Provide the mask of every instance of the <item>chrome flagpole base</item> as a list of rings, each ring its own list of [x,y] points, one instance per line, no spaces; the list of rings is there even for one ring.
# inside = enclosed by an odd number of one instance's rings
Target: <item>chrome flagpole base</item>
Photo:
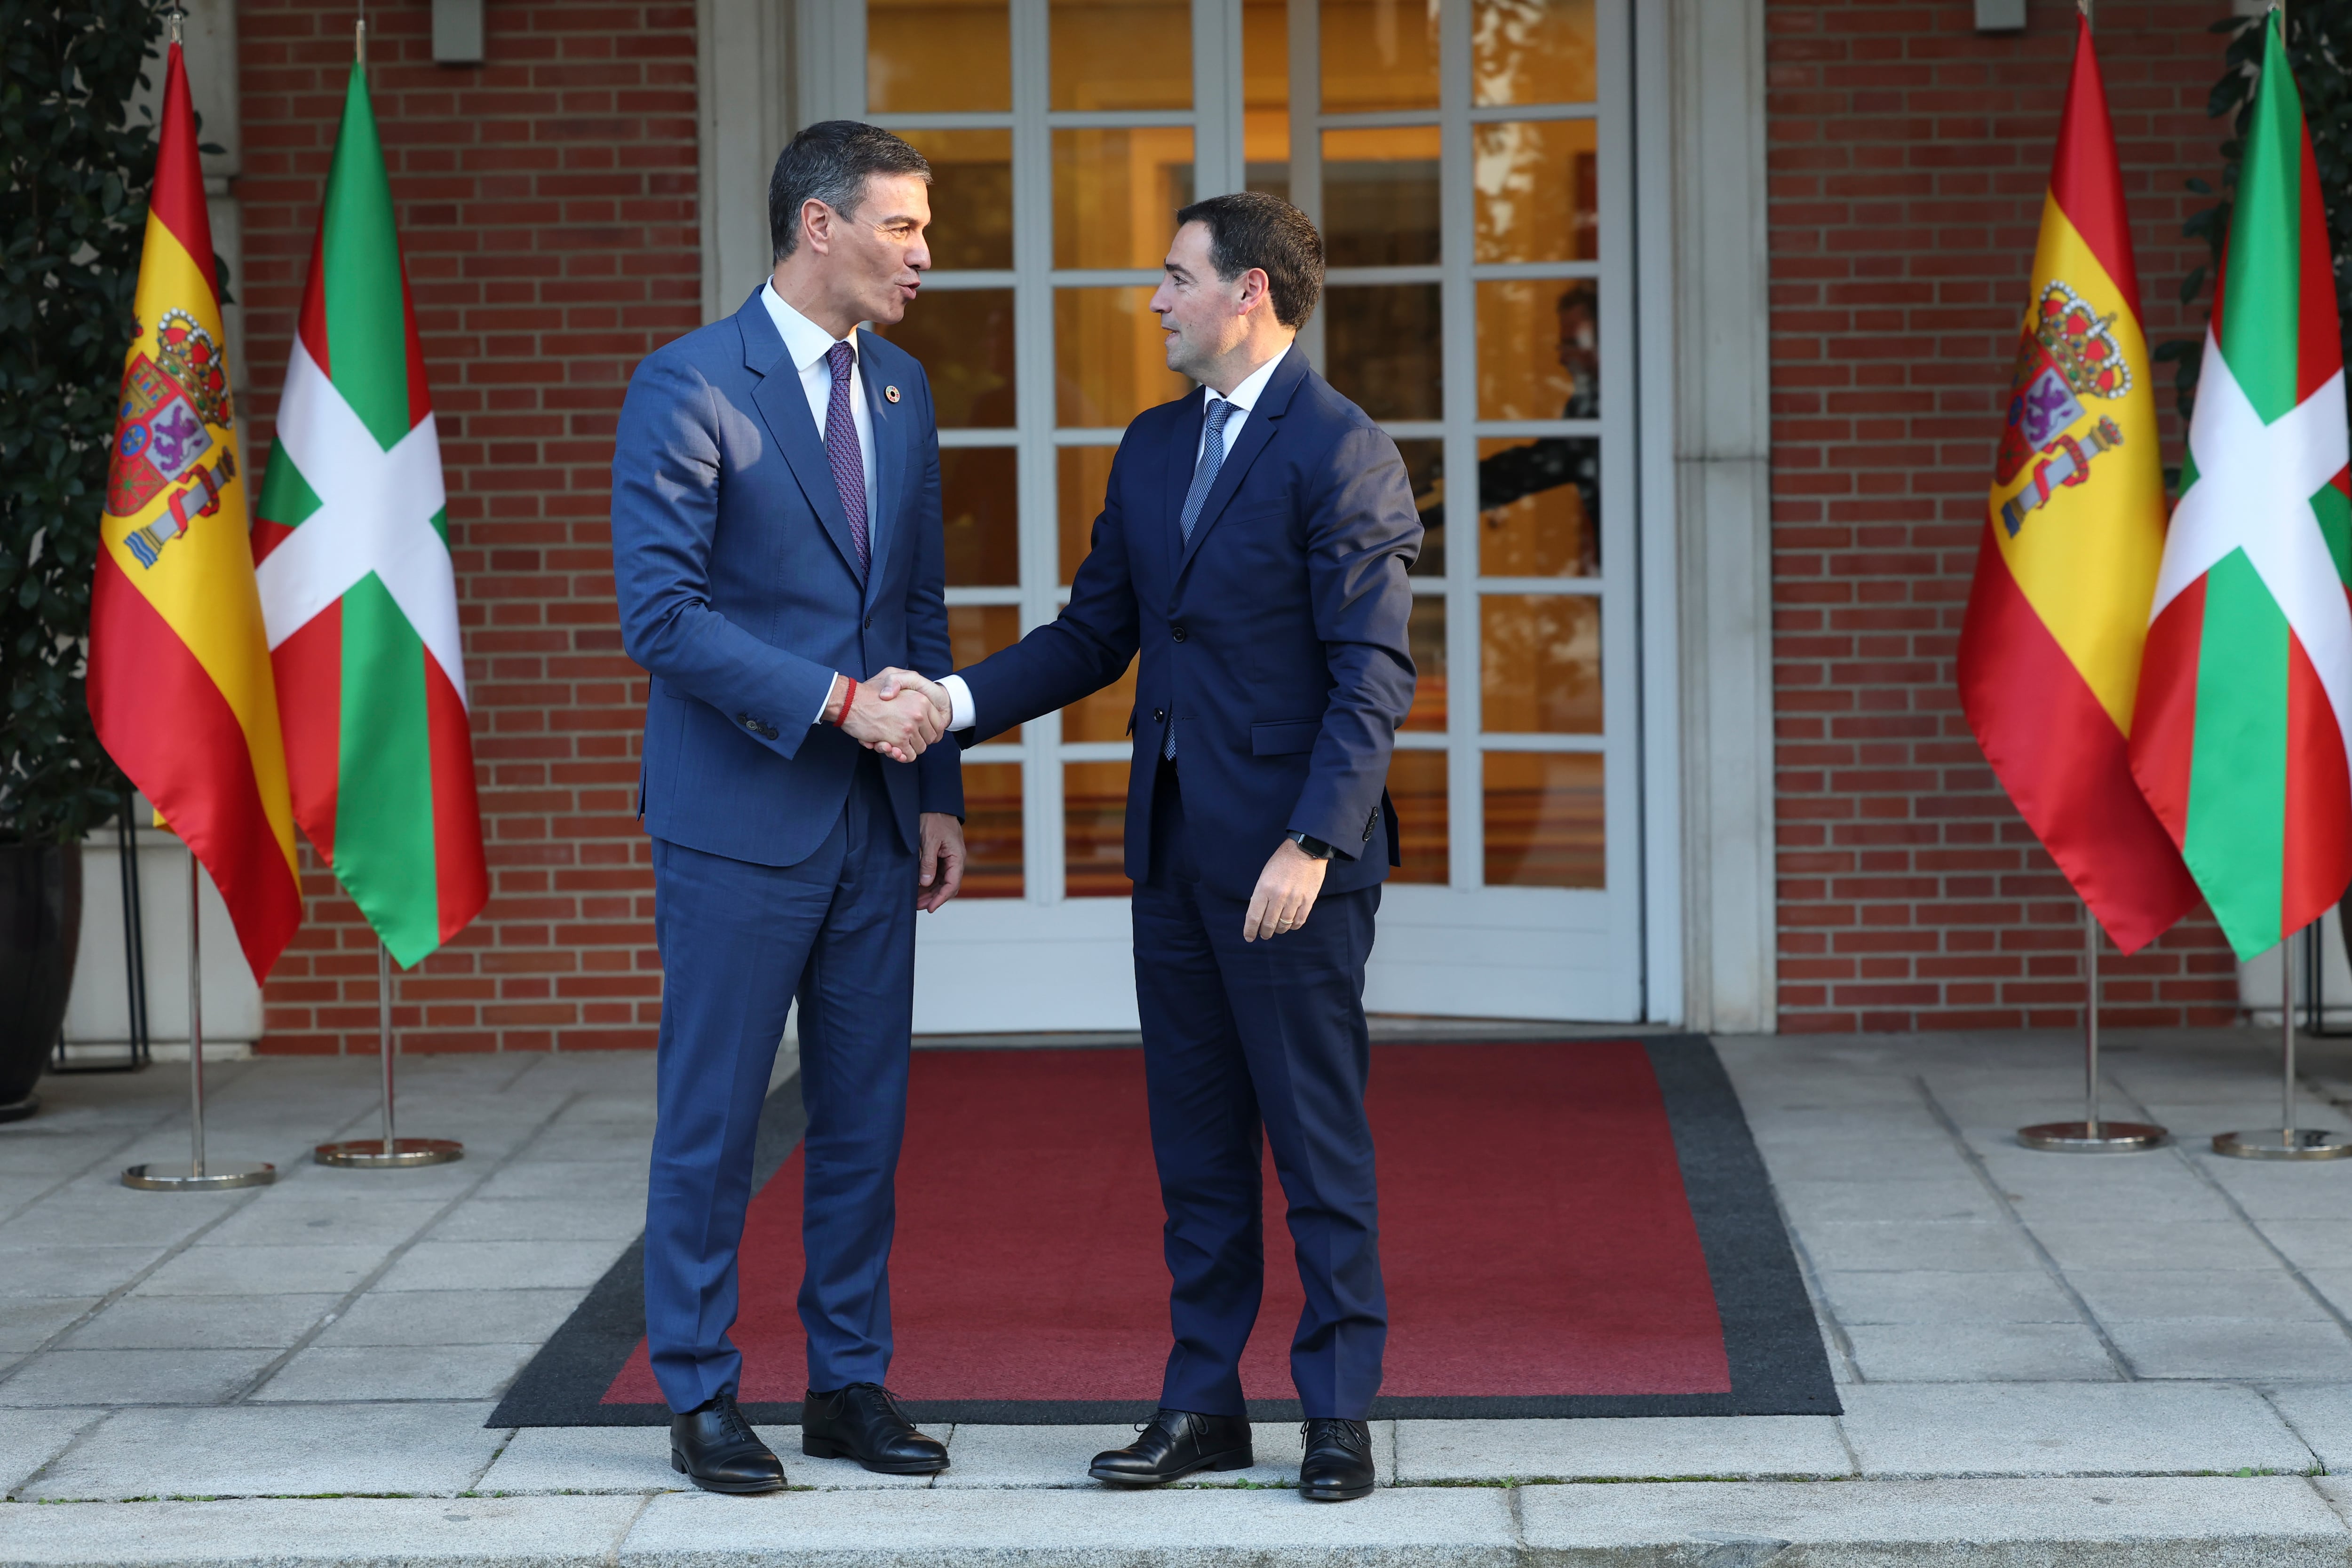
[[[2027,1148],[2053,1152],[2103,1153],[2145,1152],[2163,1146],[2168,1140],[2168,1130],[2153,1124],[2103,1120],[2095,1124],[2078,1121],[2033,1124],[2018,1130],[2018,1142]]]
[[[2215,1154],[2244,1159],[2287,1161],[2329,1160],[2352,1156],[2352,1141],[2347,1141],[2345,1134],[2326,1130],[2289,1128],[2277,1131],[2225,1133],[2213,1136],[2212,1147]]]
[[[277,1174],[275,1166],[269,1163],[209,1162],[200,1170],[152,1164],[135,1165],[122,1171],[122,1185],[136,1189],[167,1191],[210,1191],[257,1186],[273,1184]]]
[[[352,1168],[385,1169],[408,1168],[452,1162],[463,1158],[463,1144],[457,1141],[404,1137],[388,1142],[380,1138],[352,1140],[320,1145],[314,1150],[314,1158],[319,1165]]]

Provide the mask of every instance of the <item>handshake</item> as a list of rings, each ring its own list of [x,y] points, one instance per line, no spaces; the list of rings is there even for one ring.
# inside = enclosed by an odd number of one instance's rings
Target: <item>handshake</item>
[[[949,695],[940,685],[908,669],[890,667],[853,686],[848,707],[833,721],[858,743],[895,761],[910,762],[945,734],[952,712]]]

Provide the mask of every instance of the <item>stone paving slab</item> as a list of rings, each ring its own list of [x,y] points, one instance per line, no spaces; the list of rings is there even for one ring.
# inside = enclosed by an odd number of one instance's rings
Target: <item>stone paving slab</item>
[[[479,1400],[498,1397],[539,1349],[537,1343],[420,1346],[311,1346],[298,1354],[251,1396],[257,1402],[334,1402],[383,1400]]]
[[[462,1564],[464,1568],[596,1568],[608,1563],[645,1502],[640,1497],[488,1500],[335,1499],[108,1504],[7,1505],[0,1509],[0,1568],[52,1568],[85,1564],[123,1568],[289,1568],[292,1565]]]
[[[492,1406],[382,1404],[277,1409],[247,1406],[115,1411],[18,1493],[36,1500],[145,1498],[282,1496],[294,1487],[303,1493],[454,1495],[474,1487],[497,1453],[505,1434],[481,1427]]]
[[[2140,1383],[1992,1387],[1957,1385],[1857,1385],[1841,1391],[1846,1411],[1840,1423],[1866,1479],[1892,1479],[2230,1472],[2243,1469],[2300,1474],[2315,1465],[2315,1455],[2258,1393],[2238,1387]]]
[[[92,1410],[60,1412],[27,1410],[0,1410],[0,1497],[6,1496],[70,1445],[78,1437],[101,1418],[102,1412]]]
[[[1444,1420],[1396,1422],[1396,1476],[1402,1484],[1503,1479],[1629,1479],[1702,1477],[1843,1479],[1853,1474],[1853,1462],[1840,1437],[1836,1418],[1823,1416],[1755,1416],[1748,1417],[1643,1417],[1580,1420]]]
[[[81,1406],[123,1405],[215,1405],[236,1396],[279,1353],[268,1348],[236,1350],[189,1349],[54,1350],[28,1358],[0,1385],[0,1406]]]

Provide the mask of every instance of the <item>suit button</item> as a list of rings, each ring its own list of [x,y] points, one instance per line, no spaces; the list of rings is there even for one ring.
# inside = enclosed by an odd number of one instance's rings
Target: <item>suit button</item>
[[[864,625],[865,629],[870,631],[873,626],[873,619],[870,615],[864,621]]]
[[[1155,722],[1164,722],[1166,716],[1165,710],[1161,708],[1154,708],[1152,716]]]
[[[1186,642],[1188,633],[1182,625],[1177,625],[1172,628],[1172,636],[1174,641],[1180,643]]]

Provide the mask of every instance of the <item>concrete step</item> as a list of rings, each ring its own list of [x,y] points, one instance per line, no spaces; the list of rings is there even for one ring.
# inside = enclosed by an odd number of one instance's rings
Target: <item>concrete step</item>
[[[742,1500],[689,1492],[595,1496],[265,1499],[0,1505],[0,1568],[362,1568],[396,1563],[474,1568],[742,1568],[745,1563],[842,1568],[981,1563],[995,1568],[2343,1568],[2352,1562],[2352,1532],[2343,1515],[2352,1487],[2336,1479],[2286,1476],[1427,1487],[1388,1487],[1358,1504],[1309,1505],[1286,1490],[1218,1488],[1130,1494],[1094,1490],[797,1491]]]

